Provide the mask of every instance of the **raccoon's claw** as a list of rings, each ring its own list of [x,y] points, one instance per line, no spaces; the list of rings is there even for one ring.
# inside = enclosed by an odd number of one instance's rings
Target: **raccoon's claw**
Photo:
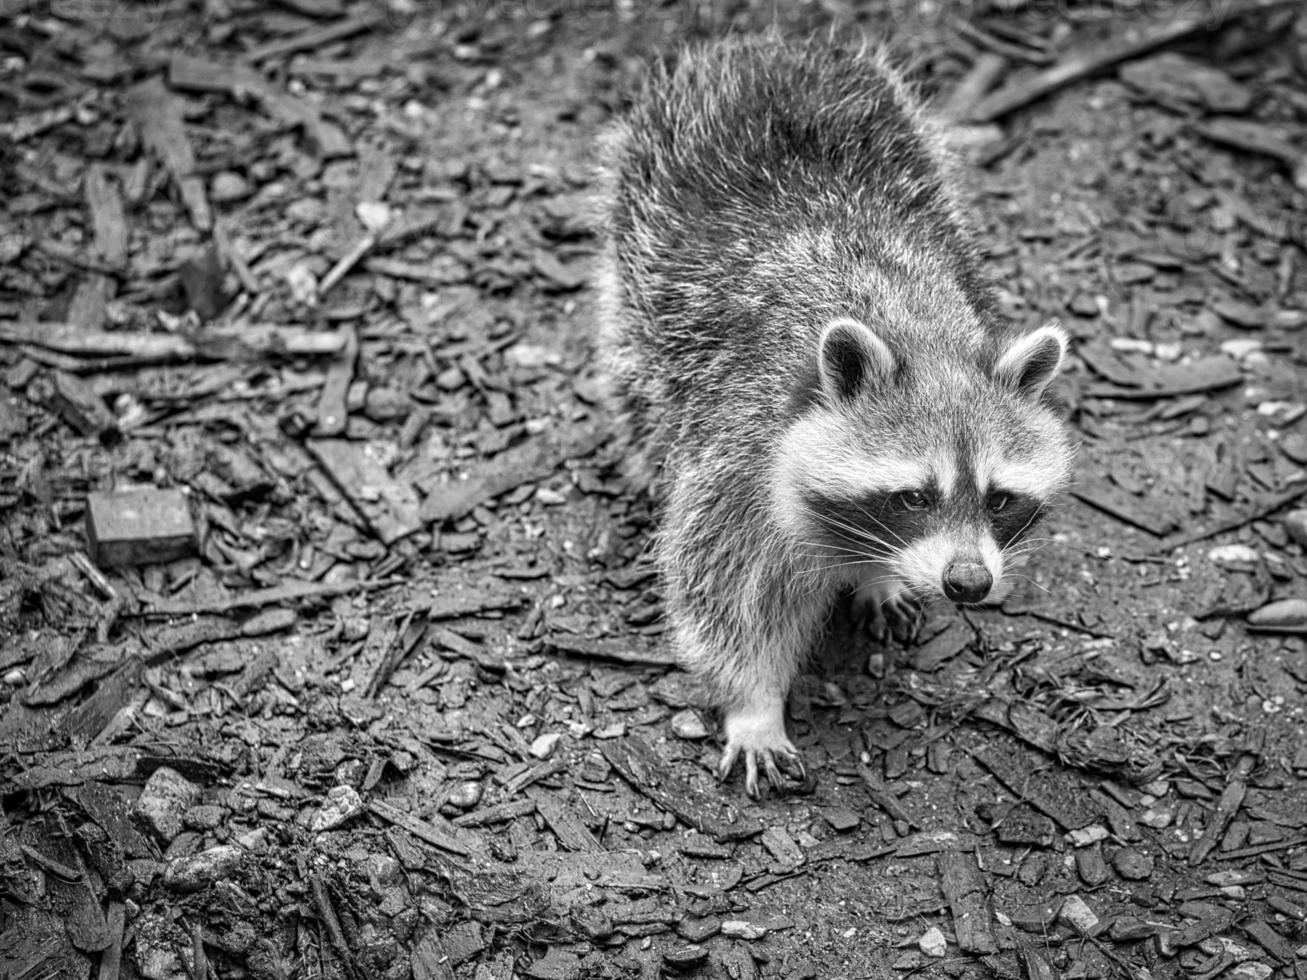
[[[808,785],[809,778],[799,751],[786,738],[784,746],[770,748],[753,748],[736,745],[728,745],[719,764],[717,775],[720,780],[726,780],[739,757],[743,754],[745,771],[745,790],[751,798],[758,799],[761,795],[759,785],[759,762],[767,780],[775,790],[792,786],[797,781],[801,786]],[[786,778],[782,771],[794,773],[792,778]]]
[[[921,605],[907,593],[894,593],[869,603],[865,611],[864,620],[867,631],[877,642],[883,643],[892,637],[904,640],[912,640],[920,626]]]
[[[785,734],[781,708],[777,705],[773,710],[754,712],[738,712],[729,714],[725,721],[726,743],[717,771],[718,779],[725,780],[734,768],[737,761],[743,756],[745,772],[745,788],[750,797],[757,799],[760,795],[758,777],[759,763],[774,790],[793,786],[795,779],[786,779],[782,771],[793,774],[802,786],[808,785],[809,779],[801,754]]]

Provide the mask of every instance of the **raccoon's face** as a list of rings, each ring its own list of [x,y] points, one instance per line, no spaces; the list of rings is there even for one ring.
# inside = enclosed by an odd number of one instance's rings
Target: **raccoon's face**
[[[857,321],[841,320],[828,327],[820,340],[818,363],[822,397],[786,432],[778,458],[776,506],[812,560],[850,581],[889,595],[905,591],[921,599],[941,596],[958,603],[977,604],[1002,598],[1012,573],[1035,546],[1030,534],[1050,500],[1063,488],[1069,476],[1071,452],[1063,426],[1042,398],[1065,358],[1066,337],[1051,325],[1013,341],[995,357],[964,365],[946,356],[923,356],[920,363],[901,363],[873,331]]]

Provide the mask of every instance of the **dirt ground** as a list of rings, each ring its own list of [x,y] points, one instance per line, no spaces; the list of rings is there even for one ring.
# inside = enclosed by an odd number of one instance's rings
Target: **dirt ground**
[[[1307,978],[1307,89],[1307,19],[1293,2],[1227,0],[746,3],[555,0],[423,4],[417,0],[0,0],[0,919],[0,978],[752,978]],[[886,38],[954,128],[991,267],[1015,321],[1062,320],[1077,342],[1065,386],[1080,447],[1076,488],[1050,520],[1019,594],[992,612],[931,608],[914,643],[877,646],[837,615],[790,704],[790,726],[816,777],[814,790],[748,800],[738,779],[716,783],[717,725],[668,649],[647,548],[655,515],[625,488],[592,365],[590,174],[596,139],[646,62],[689,40],[761,28]]]

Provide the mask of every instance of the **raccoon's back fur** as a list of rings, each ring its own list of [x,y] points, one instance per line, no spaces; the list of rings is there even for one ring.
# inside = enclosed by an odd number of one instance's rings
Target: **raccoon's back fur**
[[[660,466],[664,515],[657,545],[675,643],[686,665],[698,671],[726,711],[726,769],[743,752],[753,792],[758,761],[777,779],[773,757],[795,758],[780,715],[783,699],[839,585],[862,586],[881,603],[896,604],[905,592],[930,592],[908,570],[878,571],[907,538],[888,541],[888,507],[863,539],[880,543],[855,560],[854,529],[867,497],[921,484],[937,497],[940,523],[981,453],[1016,462],[1025,479],[1033,467],[1049,465],[1047,485],[1016,487],[1043,500],[1057,488],[1068,455],[1059,427],[1041,414],[1043,387],[1060,362],[1065,342],[1055,330],[1046,337],[1019,338],[1001,324],[949,180],[946,156],[905,86],[878,51],[841,51],[817,42],[790,44],[771,37],[735,39],[685,52],[673,70],[657,69],[606,147],[602,181],[606,240],[599,271],[600,347],[610,384],[629,414],[635,436]],[[984,497],[988,476],[967,484]]]

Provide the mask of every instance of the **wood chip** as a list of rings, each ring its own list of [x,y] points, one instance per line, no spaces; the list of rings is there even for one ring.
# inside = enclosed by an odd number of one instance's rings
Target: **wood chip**
[[[598,841],[578,816],[556,793],[539,786],[532,786],[525,790],[526,795],[536,803],[536,810],[554,833],[562,847],[568,850],[596,852],[603,849]]]
[[[637,791],[691,827],[719,841],[735,840],[752,836],[762,831],[761,823],[729,808],[723,815],[723,801],[720,797],[702,794],[666,771],[666,765],[639,736],[629,735],[625,739],[602,742],[600,751],[617,772]]]
[[[1084,479],[1071,489],[1070,493],[1077,499],[1108,515],[1157,537],[1163,537],[1178,527],[1178,521],[1171,511],[1144,498],[1135,497],[1103,478]]]
[[[1065,830],[1076,830],[1093,824],[1099,817],[1098,810],[1069,773],[1038,765],[1035,756],[1009,739],[1001,738],[970,753],[1010,791],[1053,819]]]
[[[188,90],[224,93],[234,98],[253,97],[267,113],[291,126],[301,127],[322,158],[327,159],[353,155],[353,144],[338,126],[324,119],[316,106],[273,87],[259,72],[245,65],[222,64],[187,55],[177,54],[169,62],[169,81],[175,87]]]
[[[307,448],[383,543],[391,544],[420,529],[423,523],[420,517],[417,493],[408,482],[392,478],[378,457],[376,448],[370,444],[331,439],[310,439]]]
[[[163,80],[156,76],[134,87],[127,95],[127,106],[145,145],[162,163],[172,179],[196,229],[205,233],[213,227],[213,217],[203,179],[197,175],[195,155],[186,130],[180,103],[164,84]]]
[[[936,859],[940,877],[940,884],[951,910],[955,936],[961,949],[968,953],[987,954],[997,950],[998,944],[993,931],[992,914],[986,894],[985,884],[976,866],[976,859],[973,854],[949,850],[940,853]]]

